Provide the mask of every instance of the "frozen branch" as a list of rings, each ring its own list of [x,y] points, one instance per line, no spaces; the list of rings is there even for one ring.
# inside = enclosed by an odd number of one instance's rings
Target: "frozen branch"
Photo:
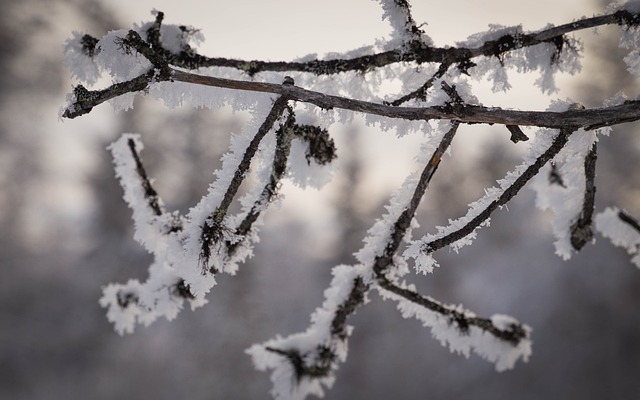
[[[544,43],[551,43],[561,52],[566,40],[565,35],[582,30],[595,28],[607,25],[638,26],[640,19],[637,14],[627,10],[619,10],[610,14],[588,18],[530,33],[507,34],[497,39],[488,41],[477,47],[451,47],[413,46],[410,52],[403,46],[388,51],[346,59],[322,60],[315,60],[304,62],[267,61],[230,59],[218,57],[211,58],[200,55],[192,51],[185,51],[175,54],[168,52],[166,55],[168,63],[180,68],[193,69],[212,67],[226,67],[244,71],[251,76],[261,72],[307,72],[317,75],[334,74],[350,71],[364,72],[395,63],[413,61],[419,64],[426,63],[442,63],[446,61],[449,65],[457,65],[465,71],[470,67],[471,59],[482,56],[500,57],[511,51]],[[418,40],[420,30],[411,16],[407,2],[403,0],[385,0],[386,3],[399,5],[400,10],[406,10],[406,23],[401,23],[402,28],[409,32],[413,40]]]
[[[162,215],[164,213],[160,205],[160,200],[156,191],[151,184],[143,165],[140,157],[136,148],[136,142],[134,138],[128,138],[127,143],[136,166],[136,171],[140,179],[142,187],[144,191],[144,196],[146,199],[150,208],[152,209],[154,214],[158,216]]]
[[[595,183],[597,152],[597,143],[594,143],[584,160],[584,166],[585,184],[584,197],[582,207],[582,211],[579,218],[571,227],[571,236],[570,238],[571,244],[576,251],[581,250],[585,244],[593,239],[592,221],[595,205],[595,194],[596,190]]]
[[[337,108],[398,119],[411,120],[453,120],[463,123],[478,124],[478,123],[561,128],[567,126],[583,127],[588,130],[622,123],[640,120],[640,101],[627,101],[623,104],[601,108],[578,110],[570,110],[562,112],[508,110],[497,107],[488,107],[466,104],[454,110],[443,106],[423,107],[397,107],[325,94],[301,88],[296,86],[233,80],[200,75],[174,70],[171,75],[173,80],[208,86],[240,90],[280,94],[294,101],[310,103],[324,109]],[[62,116],[71,118],[84,114],[97,105],[118,95],[125,93],[115,85],[108,89],[88,93],[78,104],[73,103]],[[144,75],[133,80],[137,82]],[[140,90],[146,88],[146,84]]]

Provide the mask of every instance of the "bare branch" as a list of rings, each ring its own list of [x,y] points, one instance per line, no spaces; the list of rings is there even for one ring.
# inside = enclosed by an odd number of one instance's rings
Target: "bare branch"
[[[441,63],[439,68],[434,75],[430,78],[420,87],[412,92],[407,94],[403,96],[398,99],[391,102],[384,102],[383,104],[395,106],[399,106],[404,103],[412,99],[425,100],[427,90],[432,87],[435,81],[440,78],[444,76],[449,69],[451,64],[443,62]]]

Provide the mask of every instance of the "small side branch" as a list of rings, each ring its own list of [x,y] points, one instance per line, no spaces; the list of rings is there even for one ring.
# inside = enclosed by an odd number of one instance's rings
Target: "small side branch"
[[[632,228],[639,234],[640,234],[640,222],[635,218],[625,211],[620,209],[617,215],[620,220]]]
[[[514,143],[517,143],[521,141],[528,141],[529,139],[524,133],[520,127],[516,125],[506,125],[506,127],[509,131],[511,134],[510,140]]]
[[[397,295],[411,302],[434,312],[446,318],[451,324],[455,324],[461,334],[468,334],[470,328],[475,327],[493,336],[497,339],[510,343],[514,347],[519,345],[522,340],[528,339],[529,333],[527,328],[521,324],[515,323],[509,325],[506,329],[496,326],[491,319],[478,317],[461,311],[458,307],[453,307],[445,305],[428,297],[422,295],[412,290],[395,285],[388,279],[384,277],[379,277],[377,281],[381,288]]]
[[[105,89],[92,91],[88,90],[82,85],[78,85],[73,89],[71,102],[62,113],[62,117],[72,119],[89,113],[94,107],[112,99],[128,93],[133,93],[146,90],[153,77],[153,72],[150,71],[127,81],[114,84]]]
[[[130,138],[126,141],[130,150],[136,166],[136,171],[140,179],[142,187],[144,191],[144,196],[149,206],[158,217],[164,213],[160,205],[160,200],[158,194],[151,184],[136,148],[135,139]]]
[[[409,101],[414,99],[421,100],[425,100],[428,89],[432,87],[436,80],[444,76],[451,66],[452,65],[446,62],[443,62],[435,73],[420,87],[412,92],[405,95],[391,102],[386,102],[383,104],[394,106],[399,106]]]

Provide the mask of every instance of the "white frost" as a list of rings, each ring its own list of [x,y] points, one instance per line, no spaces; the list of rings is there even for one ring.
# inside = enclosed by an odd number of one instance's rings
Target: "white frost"
[[[616,246],[625,248],[631,257],[631,262],[640,269],[640,232],[627,223],[620,219],[619,215],[621,211],[618,208],[610,207],[595,216],[595,227],[603,236],[610,239],[612,243]]]

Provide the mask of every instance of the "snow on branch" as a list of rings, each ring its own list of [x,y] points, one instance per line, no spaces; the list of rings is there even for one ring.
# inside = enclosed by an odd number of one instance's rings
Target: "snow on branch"
[[[615,207],[610,207],[595,216],[595,227],[603,236],[609,239],[616,246],[625,248],[631,257],[631,262],[640,269],[640,224],[637,219],[626,212]]]
[[[481,318],[460,306],[446,305],[430,297],[421,295],[414,290],[411,286],[403,284],[395,284],[386,279],[378,279],[377,289],[383,298],[394,300],[398,303],[398,308],[405,318],[413,317],[421,321],[423,325],[430,328],[433,336],[444,346],[448,346],[452,352],[461,354],[468,358],[471,351],[494,364],[497,371],[501,372],[513,368],[517,360],[521,359],[526,362],[531,353],[530,327],[522,324],[511,317],[502,315],[495,315],[490,318]]]
[[[407,0],[379,0],[384,13],[382,18],[389,20],[393,30],[391,43],[397,41],[408,50],[412,48],[418,51],[422,48],[432,44],[432,42],[429,38],[424,36],[424,31],[417,26],[411,14],[411,6]]]
[[[303,187],[310,179],[301,178],[301,166],[323,168],[336,158],[336,148],[329,129],[340,117],[344,123],[356,113],[365,115],[368,123],[398,128],[398,132],[424,130],[425,141],[417,161],[424,169],[409,176],[390,200],[382,217],[371,226],[353,265],[337,265],[321,306],[313,312],[308,330],[254,345],[247,350],[259,370],[271,370],[272,394],[278,399],[302,399],[310,395],[322,396],[333,384],[339,364],[345,361],[352,328],[347,320],[367,302],[371,290],[395,302],[403,317],[419,319],[442,345],[466,356],[473,352],[495,364],[497,371],[512,368],[518,360],[526,361],[531,353],[530,327],[502,314],[483,319],[461,305],[449,305],[418,292],[404,278],[410,271],[407,259],[414,259],[416,271],[423,274],[435,270],[434,252],[449,245],[455,251],[472,242],[480,228],[488,225],[493,211],[503,207],[533,178],[539,207],[553,210],[557,253],[565,259],[592,241],[592,226],[632,255],[632,262],[640,267],[640,223],[624,212],[611,207],[593,218],[598,134],[617,124],[640,120],[640,100],[621,98],[591,109],[559,102],[544,111],[499,108],[483,105],[472,93],[466,78],[491,80],[494,91],[509,90],[507,70],[540,73],[536,85],[545,93],[555,92],[554,77],[557,72],[575,73],[580,70],[581,43],[570,34],[605,25],[618,25],[622,31],[621,46],[630,50],[625,60],[631,72],[640,75],[640,7],[638,2],[610,6],[605,14],[531,32],[516,27],[493,26],[454,46],[436,47],[413,18],[409,0],[378,0],[393,29],[391,40],[343,54],[292,61],[239,60],[199,55],[195,46],[203,39],[199,30],[186,25],[165,25],[163,12],[154,12],[154,20],[127,30],[112,31],[99,39],[75,32],[65,45],[66,62],[78,82],[59,115],[76,119],[108,100],[116,109],[130,109],[136,95],[147,95],[163,101],[170,108],[189,102],[195,107],[218,109],[229,105],[235,110],[249,110],[253,116],[240,135],[232,135],[230,147],[205,196],[185,216],[166,211],[142,162],[140,135],[126,134],[110,146],[126,202],[132,210],[136,240],[154,257],[147,280],[106,285],[100,302],[119,334],[132,332],[137,324],[150,324],[159,317],[174,319],[186,302],[193,308],[204,305],[219,273],[235,274],[240,264],[253,255],[265,209],[277,199],[284,178]],[[412,229],[418,226],[416,210],[461,124],[500,124],[510,132],[512,143],[526,142],[528,152],[521,163],[469,207],[468,213],[418,240],[411,240]],[[381,93],[384,79],[396,79],[404,83],[397,93]],[[106,88],[90,90],[102,75],[108,75],[113,84]],[[304,148],[304,161],[290,160],[294,148]],[[521,129],[524,125],[541,128],[531,139]],[[247,193],[238,199],[240,187],[253,172]],[[229,213],[236,200],[242,206],[237,214]],[[297,119],[322,120],[313,124],[300,124]],[[300,118],[300,108],[309,114]]]
[[[579,131],[570,138],[566,146],[554,159],[551,165],[536,177],[533,187],[537,194],[536,201],[537,208],[553,210],[554,218],[552,223],[554,235],[557,239],[555,243],[556,253],[565,260],[569,259],[573,252],[579,251],[584,245],[592,240],[593,234],[591,227],[595,196],[595,166],[597,157],[596,150],[597,136],[596,131],[587,132]]]

